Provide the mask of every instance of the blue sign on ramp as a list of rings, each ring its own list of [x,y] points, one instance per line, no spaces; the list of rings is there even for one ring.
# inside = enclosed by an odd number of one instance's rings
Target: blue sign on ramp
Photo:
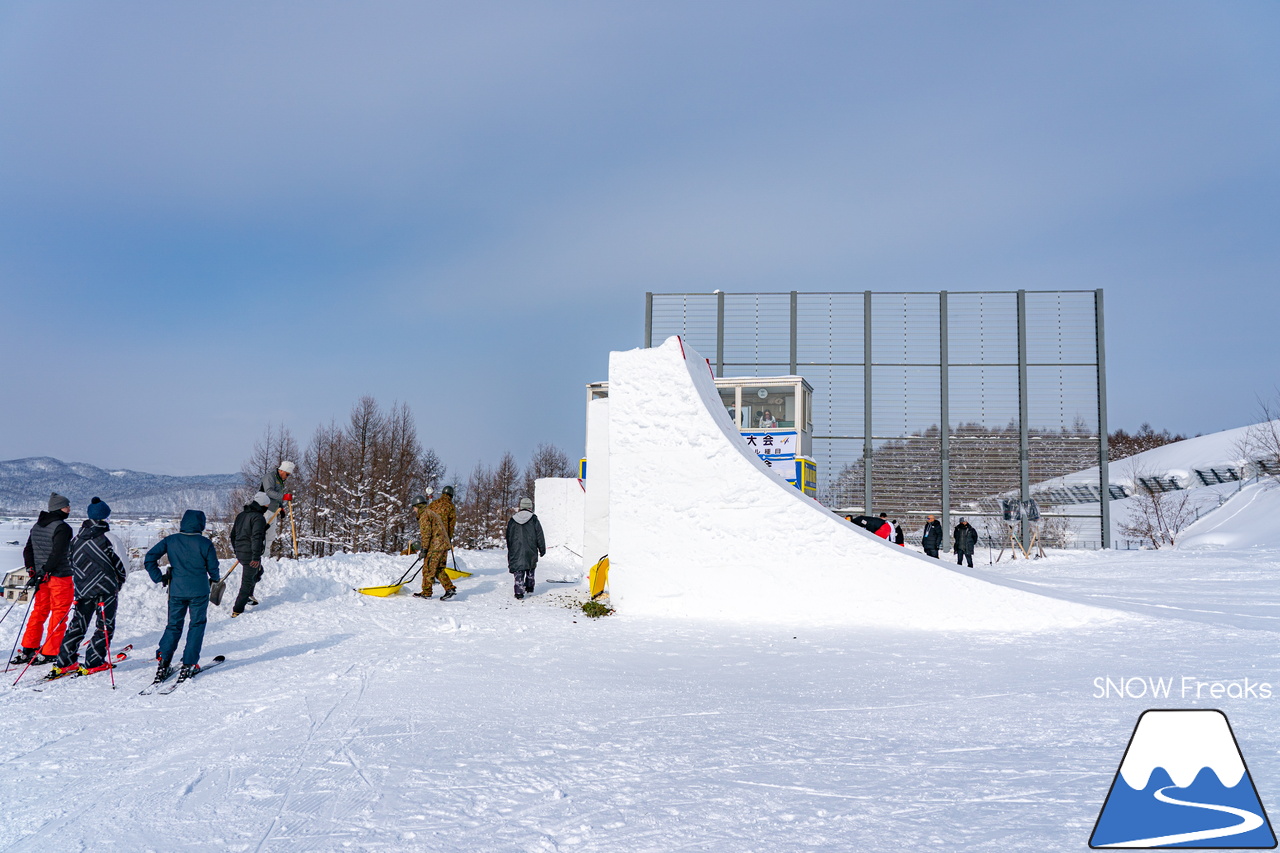
[[[1140,716],[1089,841],[1090,848],[1272,849],[1278,844],[1226,715],[1217,710],[1148,710]]]

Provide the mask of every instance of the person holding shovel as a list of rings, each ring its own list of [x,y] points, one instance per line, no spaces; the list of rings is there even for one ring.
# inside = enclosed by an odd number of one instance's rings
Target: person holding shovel
[[[256,584],[263,577],[262,561],[266,545],[267,526],[265,515],[271,499],[263,492],[258,492],[237,516],[231,530],[231,544],[237,560],[242,568],[240,588],[231,614],[233,618],[242,614],[246,605],[259,603],[253,596]]]
[[[413,594],[417,597],[428,599],[433,597],[434,581],[439,580],[445,591],[440,600],[446,601],[456,596],[456,588],[445,570],[450,543],[445,522],[438,513],[434,512],[428,505],[428,496],[416,495],[411,501],[419,522],[421,541],[421,552],[423,556],[422,587],[421,592]]]
[[[263,477],[261,483],[261,491],[269,500],[267,507],[267,514],[274,522],[268,522],[264,553],[268,555],[281,527],[281,517],[284,512],[284,504],[292,502],[293,496],[286,486],[286,481],[296,470],[295,462],[282,460],[275,472],[267,472]]]

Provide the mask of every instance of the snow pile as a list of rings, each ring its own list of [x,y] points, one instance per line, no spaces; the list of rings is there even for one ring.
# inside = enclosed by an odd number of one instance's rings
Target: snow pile
[[[1178,545],[1179,549],[1218,548],[1244,549],[1253,548],[1273,550],[1280,549],[1280,489],[1274,481],[1264,480],[1237,490],[1234,484],[1218,487],[1231,490],[1232,496],[1221,508],[1206,515],[1183,531]]]
[[[535,510],[542,524],[548,549],[561,544],[577,554],[582,552],[582,524],[584,497],[584,487],[578,478],[540,478],[535,481],[534,498]]]
[[[947,569],[936,560],[908,553],[841,519],[772,474],[745,443],[724,414],[706,360],[675,337],[658,347],[610,354],[609,492],[611,593],[620,608],[629,613],[711,617],[739,621],[777,621],[932,629],[987,630],[1032,630],[1073,626],[1114,617],[1113,613],[978,580]]]

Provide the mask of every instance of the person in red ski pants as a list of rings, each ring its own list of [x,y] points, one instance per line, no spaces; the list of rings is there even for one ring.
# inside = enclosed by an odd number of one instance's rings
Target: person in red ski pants
[[[53,663],[57,658],[65,630],[68,612],[74,599],[74,583],[70,555],[72,531],[66,520],[70,511],[70,501],[65,497],[53,492],[48,503],[49,511],[41,512],[24,549],[24,563],[31,575],[30,585],[36,587],[22,642],[22,651],[10,662],[15,665]]]

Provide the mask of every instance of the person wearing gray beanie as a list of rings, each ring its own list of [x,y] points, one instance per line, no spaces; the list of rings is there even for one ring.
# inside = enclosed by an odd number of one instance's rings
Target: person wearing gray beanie
[[[519,500],[519,509],[507,523],[506,532],[509,572],[514,575],[514,592],[516,600],[533,593],[536,567],[539,556],[545,556],[546,550],[544,532],[536,515],[532,512],[533,502],[527,496]]]
[[[65,631],[67,615],[75,596],[70,550],[72,531],[66,520],[70,511],[70,500],[57,493],[52,493],[48,502],[49,510],[41,512],[32,528],[23,552],[24,564],[30,576],[28,586],[35,586],[20,652],[10,663],[16,665],[53,663],[57,658]]]

